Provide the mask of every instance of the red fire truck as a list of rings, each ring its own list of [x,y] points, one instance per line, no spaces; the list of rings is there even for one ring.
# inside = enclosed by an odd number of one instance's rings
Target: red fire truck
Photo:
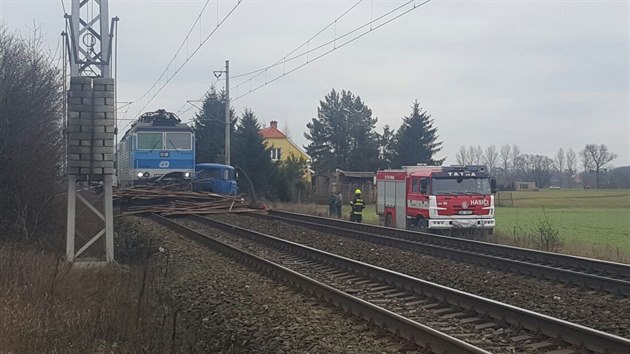
[[[461,229],[480,231],[484,234],[492,234],[495,225],[494,210],[494,195],[497,181],[487,173],[485,166],[474,165],[464,166],[405,166],[401,169],[377,171],[377,213],[385,226],[410,229],[448,230]]]

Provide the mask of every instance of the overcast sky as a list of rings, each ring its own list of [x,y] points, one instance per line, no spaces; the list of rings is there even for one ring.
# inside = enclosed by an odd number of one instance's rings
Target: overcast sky
[[[378,119],[378,131],[386,124],[398,129],[402,117],[408,115],[415,98],[432,115],[445,148],[439,154],[453,164],[459,146],[518,144],[524,153],[543,154],[553,157],[559,148],[579,150],[587,143],[607,144],[619,157],[613,161],[614,166],[630,165],[629,146],[629,1],[455,1],[433,0],[290,74],[232,102],[237,113],[250,107],[265,126],[273,119],[300,145],[308,144],[303,135],[308,122],[316,116],[319,102],[332,89],[346,89],[361,97]],[[213,1],[209,4],[187,42],[164,78],[142,99],[120,110],[120,118],[134,118],[156,91],[214,29],[214,34],[143,111],[164,109],[181,113],[183,120],[191,120],[196,110],[185,101],[199,99],[215,80],[212,71],[222,69],[226,60],[230,60],[231,75],[243,74],[272,64],[285,56],[354,5],[358,1],[243,1],[217,30],[217,25],[238,1]],[[169,62],[207,1],[111,1],[110,5],[110,17],[119,16],[118,97],[120,102],[137,100],[152,86]],[[64,28],[62,1],[0,0],[0,18],[5,27],[29,37],[35,24],[52,54],[59,56],[59,34]],[[303,53],[354,29],[406,2],[365,0],[295,54]],[[305,56],[280,66],[237,88],[244,78],[233,78],[230,83],[233,98],[306,62]],[[308,55],[308,61],[333,48],[332,44]],[[410,5],[373,24],[372,29],[405,10],[410,9]],[[339,44],[370,29],[369,25],[334,44]],[[66,9],[70,12],[70,0],[65,0]],[[222,88],[225,81],[218,81],[217,87]]]

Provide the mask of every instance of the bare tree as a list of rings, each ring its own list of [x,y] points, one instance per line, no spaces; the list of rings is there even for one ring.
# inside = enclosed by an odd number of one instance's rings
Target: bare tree
[[[488,169],[489,173],[494,174],[498,161],[498,153],[495,145],[491,145],[486,148],[484,156],[484,161]]]
[[[570,188],[573,184],[574,179],[576,174],[577,166],[577,157],[575,151],[571,148],[570,147],[566,153],[566,155],[567,175],[568,179],[568,185]]]
[[[502,166],[505,171],[508,171],[510,166],[511,153],[511,149],[510,145],[506,144],[501,147],[500,154],[500,158]]]
[[[515,144],[512,147],[511,154],[512,168],[513,174],[515,174],[522,168],[522,164],[523,160],[519,157],[521,157],[521,151],[519,146]]]
[[[559,148],[556,154],[554,161],[554,166],[558,172],[564,172],[565,162],[565,153],[563,149],[564,148]]]
[[[503,182],[506,186],[510,184],[509,181],[509,174],[511,158],[511,146],[508,144],[501,146],[500,154],[500,158],[503,171],[503,178],[504,178]]]
[[[480,146],[476,146],[470,145],[468,149],[468,160],[470,164],[474,164],[479,165],[482,163],[483,159],[483,150]]]
[[[520,173],[524,179],[535,181],[538,187],[543,187],[548,186],[551,179],[554,161],[549,156],[525,154],[519,156]]]
[[[587,144],[584,149],[582,153],[584,157],[584,161],[588,161],[590,167],[595,170],[596,178],[596,185],[599,190],[600,187],[600,174],[603,166],[616,158],[617,154],[608,151],[608,147],[603,144],[598,145],[596,144]]]
[[[61,129],[62,107],[61,72],[43,52],[38,38],[28,41],[9,34],[6,29],[0,27],[0,167],[0,227],[11,227],[27,238],[46,228],[49,230],[55,220],[57,209],[50,206],[61,179],[62,149],[62,136]]]
[[[561,185],[564,184],[564,177],[565,157],[565,153],[563,149],[559,148],[556,154],[554,161],[554,166],[558,173],[558,175]]]
[[[460,165],[467,165],[469,160],[468,155],[468,153],[465,146],[461,145],[456,155],[457,163]]]
[[[582,163],[582,167],[583,171],[581,175],[582,182],[584,187],[588,188],[592,182],[592,180],[590,180],[590,176],[593,169],[593,164],[591,158],[584,149],[580,151],[580,159]]]

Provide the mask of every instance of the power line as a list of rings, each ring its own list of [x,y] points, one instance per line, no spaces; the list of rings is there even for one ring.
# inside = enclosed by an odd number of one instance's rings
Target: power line
[[[196,107],[189,102],[197,102],[202,101],[203,98],[210,92],[211,88],[206,91],[202,97],[197,100],[193,101],[187,101],[177,110],[176,115],[182,117],[182,115],[188,112]],[[137,120],[137,117],[131,118],[126,118],[130,106],[134,102],[121,102],[126,103],[118,108],[118,110],[125,108],[125,110],[123,114],[123,118],[118,118],[119,121],[129,121],[122,130],[125,130],[129,126],[135,121]],[[220,79],[216,79],[211,85],[211,87],[217,84]],[[189,107],[185,109],[184,108],[187,104]]]
[[[247,76],[258,73],[259,74],[249,79],[251,80],[258,76],[266,70],[282,63],[286,58],[294,53],[306,45],[312,40],[318,36],[326,30],[337,23],[338,19],[339,20],[361,3],[365,0],[359,0],[353,5],[348,9],[323,28],[314,35],[305,41],[300,45],[285,55],[280,59],[273,64],[263,68],[255,70],[242,74],[232,76],[233,80],[234,79]],[[235,88],[239,86],[238,84]]]
[[[357,6],[365,0],[358,0],[357,2],[312,36],[306,40],[301,44],[297,47],[285,55],[271,66],[256,70],[243,74],[231,77],[236,78],[257,74],[253,77],[249,79],[252,80],[263,73],[267,68],[272,67],[277,64],[286,59],[286,57],[291,55],[297,51],[302,48],[326,30],[337,23],[337,21],[342,18],[351,11]],[[179,109],[177,115],[182,115],[186,113],[195,107],[189,102],[198,102],[202,101],[205,96],[209,93],[213,86],[221,80],[221,78],[217,78],[211,86],[199,99],[194,101],[190,100],[183,104]],[[238,88],[242,83],[234,87]],[[184,110],[184,107],[187,105],[189,106]],[[246,82],[249,80],[244,81]]]
[[[212,31],[200,44],[186,59],[175,71],[167,80],[140,110],[136,116],[138,116],[153,100],[164,88],[179,72],[190,60],[203,46],[210,38],[236,9],[240,5],[243,0],[238,0],[236,4],[227,14],[217,25]]]
[[[184,103],[177,111],[177,115],[180,116],[188,112],[195,106],[190,103],[193,102],[201,102],[206,95],[209,94],[213,87],[221,80],[220,78],[216,78],[214,82],[210,85],[210,87],[199,99],[195,100],[189,100]],[[184,106],[188,105],[188,106],[184,111]],[[225,67],[222,68],[225,69]]]
[[[311,59],[307,58],[306,62],[270,80],[265,80],[265,83],[250,89],[247,92],[232,99],[233,102],[283,77],[288,75],[297,70],[347,45],[381,27],[420,7],[430,2],[432,0],[426,0],[416,5],[414,0],[410,0],[392,10],[342,35],[319,46],[309,50],[304,53],[295,56],[276,63],[264,68],[254,71],[255,72],[265,72],[269,69],[275,67],[304,56],[312,52],[320,49],[330,44],[334,43],[334,47],[331,49]],[[406,10],[378,25],[373,28],[371,25],[380,20],[405,7],[413,2],[414,6]],[[337,45],[336,42],[340,39],[344,38],[368,26],[370,26],[368,30],[360,34],[341,44]],[[252,82],[253,77],[240,83],[233,88],[236,89],[247,82]]]
[[[160,81],[164,76],[175,60],[188,40],[192,32],[197,24],[200,20],[208,5],[211,0],[206,0],[204,5],[199,14],[194,22],[191,26],[188,32],[182,42],[169,62],[158,78],[148,90],[138,98],[130,102],[132,104],[142,99],[147,96]]]

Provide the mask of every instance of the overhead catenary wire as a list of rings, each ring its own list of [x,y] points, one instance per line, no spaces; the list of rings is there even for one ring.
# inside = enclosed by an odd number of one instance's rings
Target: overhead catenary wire
[[[209,94],[212,89],[220,80],[220,78],[216,78],[214,82],[211,84],[209,89],[204,92],[204,93],[199,99],[195,100],[190,100],[186,101],[178,110],[176,115],[181,116],[184,114],[188,112],[193,108],[196,107],[190,103],[193,102],[201,102],[204,98],[205,96]],[[188,105],[189,106],[185,109],[186,105]]]
[[[235,78],[246,76],[255,73],[259,73],[259,74],[236,85],[233,89],[236,89],[243,84],[251,81],[261,73],[265,73],[269,70],[277,66],[284,65],[289,62],[306,56],[308,62],[309,60],[308,55],[311,53],[331,44],[335,44],[339,40],[344,38],[356,32],[393,13],[410,4],[414,0],[404,3],[375,19],[373,18],[368,22],[340,36],[335,35],[333,39],[328,41],[313,48],[309,48],[303,53],[298,54],[294,56],[288,56],[294,53],[297,49],[288,54],[281,60],[277,61],[273,64],[267,66],[244,74],[233,76]],[[308,44],[312,38],[304,43]],[[304,44],[297,48],[298,49],[304,46]],[[333,23],[337,23],[336,19]],[[371,32],[374,28],[370,28]]]
[[[201,43],[199,45],[191,54],[187,54],[186,60],[173,72],[159,89],[139,111],[131,118],[125,118],[129,110],[130,106],[137,102],[138,100],[129,101],[118,109],[127,108],[123,114],[123,118],[118,119],[122,121],[128,121],[123,130],[127,128],[142,112],[164,88],[181,70],[203,46],[226,20],[233,13],[243,0],[238,0],[236,4],[221,20],[217,20],[217,24],[210,34],[206,35],[205,39],[200,38]],[[195,26],[193,25],[182,44],[178,49],[178,51],[182,49],[184,44],[189,42],[187,40]],[[205,9],[208,3],[207,0],[203,8]],[[168,66],[165,70],[168,70]],[[146,92],[150,92],[151,89]],[[173,59],[177,56],[176,54]],[[159,78],[156,83],[160,80]]]
[[[315,34],[305,41],[300,45],[285,55],[274,63],[266,67],[255,70],[242,74],[236,75],[232,75],[231,78],[235,79],[259,73],[254,78],[258,76],[263,72],[268,69],[278,65],[284,62],[286,58],[302,48],[326,30],[337,23],[337,22],[361,3],[365,0],[359,0],[353,5],[332,21]],[[240,85],[236,85],[235,88],[239,86]]]
[[[276,65],[286,59],[286,57],[291,55],[303,47],[332,26],[336,26],[337,22],[365,0],[359,0],[353,4],[353,5],[316,33],[281,58],[269,67]],[[177,115],[183,115],[195,107],[189,102],[200,102],[209,93],[213,86],[221,80],[221,78],[217,78],[207,91],[198,100],[192,101],[188,101],[183,104],[178,111]],[[257,75],[244,82],[252,80],[265,72],[267,67],[246,73],[230,77],[232,78],[238,78],[255,74]],[[189,105],[189,108],[184,109],[185,105]],[[237,89],[241,84],[235,86]]]
[[[169,62],[158,78],[148,90],[144,92],[141,96],[136,99],[131,101],[131,104],[140,100],[147,96],[151,90],[153,90],[168,71],[168,70],[174,62],[179,54],[183,48],[188,42],[189,37],[196,26],[199,22],[208,5],[211,0],[206,0],[206,1],[199,14],[190,28],[188,32],[182,41],[182,42]]]
[[[203,40],[200,44],[186,59],[170,76],[158,90],[148,101],[138,112],[137,116],[147,107],[164,88],[181,70],[190,60],[203,46],[230,16],[244,0],[238,0],[236,4],[221,20],[217,25]]]
[[[248,90],[248,91],[232,99],[232,101],[235,101],[298,70],[303,67],[341,48],[355,41],[377,29],[393,21],[430,2],[432,0],[426,0],[418,4],[415,3],[415,0],[410,0],[380,16],[344,34],[314,48],[310,49],[303,53],[281,61],[260,69],[250,72],[250,74],[256,72],[262,72],[266,73],[270,68],[285,64],[298,58],[303,57],[326,46],[334,43],[333,48],[313,58],[307,58],[307,61],[288,71],[286,71],[270,80],[265,79],[265,82]],[[372,27],[374,23],[411,4],[412,2],[413,6],[377,25]],[[340,39],[347,37],[368,26],[371,26],[368,30],[338,45],[335,43]],[[233,88],[234,91],[247,82],[251,84],[252,78],[240,83]]]

